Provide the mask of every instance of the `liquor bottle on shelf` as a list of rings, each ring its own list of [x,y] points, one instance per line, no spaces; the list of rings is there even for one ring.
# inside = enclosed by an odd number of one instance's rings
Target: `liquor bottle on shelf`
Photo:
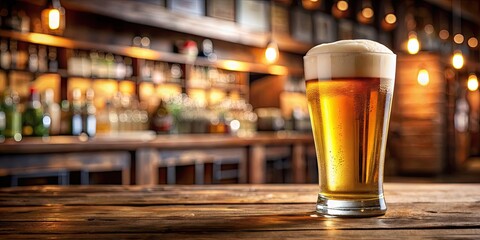
[[[28,70],[31,72],[37,72],[38,70],[39,59],[38,58],[37,49],[35,45],[30,45],[29,48],[28,66]]]
[[[6,121],[5,130],[5,138],[12,138],[16,141],[21,141],[22,137],[21,131],[22,125],[21,114],[18,108],[19,96],[15,91],[8,89],[4,96],[3,107],[5,114]]]
[[[113,134],[118,132],[118,115],[116,111],[113,107],[112,102],[108,99],[105,103],[104,107],[98,112],[97,117],[97,133],[109,134]]]
[[[57,49],[54,47],[49,47],[48,52],[48,72],[54,73],[58,71],[58,66],[57,53]]]
[[[154,112],[151,118],[151,128],[152,130],[157,132],[157,134],[167,134],[171,131],[173,123],[173,117],[168,110],[166,104],[163,100],[160,100],[160,102],[157,108]]]
[[[18,16],[20,20],[19,31],[24,32],[30,32],[30,17],[23,11],[19,11]]]
[[[60,135],[70,135],[72,131],[71,130],[71,123],[72,117],[70,107],[70,103],[69,101],[65,99],[66,100],[62,100],[60,106]]]
[[[114,78],[118,80],[122,80],[125,79],[127,71],[127,67],[122,56],[117,56],[119,55],[115,56],[115,67]]]
[[[0,96],[0,131],[0,142],[3,142],[5,139],[5,135],[6,121],[6,117],[3,105],[3,101],[4,99],[3,92]]]
[[[21,30],[21,19],[18,13],[18,11],[12,4],[9,7],[9,12],[11,14],[7,15],[6,23],[8,29],[19,31]]]
[[[116,64],[114,55],[111,53],[107,53],[105,56],[105,64],[106,72],[105,77],[109,79],[115,79],[116,75]]]
[[[43,73],[48,71],[48,60],[47,51],[47,47],[43,45],[39,45],[38,50],[38,72],[39,72]]]
[[[133,75],[133,67],[132,58],[128,57],[126,57],[124,58],[125,68],[125,78],[123,79],[131,79]]]
[[[82,60],[79,54],[78,50],[74,50],[74,52],[72,56],[68,59],[67,63],[67,67],[69,76],[82,76],[82,70],[81,66],[82,64]]]
[[[92,65],[91,60],[88,56],[87,52],[83,51],[81,51],[79,52],[80,62],[80,67],[79,65],[80,73],[79,71],[80,75],[81,76],[86,78],[91,77],[92,73]]]
[[[36,136],[41,137],[48,136],[50,124],[51,124],[51,119],[49,115],[45,115],[40,101],[40,97],[38,91],[34,88],[30,88],[30,94],[22,119],[22,135],[26,137]]]
[[[69,115],[71,116],[70,121],[70,135],[79,136],[83,131],[82,110],[81,94],[81,90],[77,88],[72,91],[72,102],[70,107],[70,111]]]
[[[49,116],[51,121],[50,128],[50,135],[59,135],[61,131],[61,112],[60,107],[54,100],[54,93],[53,89],[47,89],[44,93],[44,98],[43,105],[44,113]]]
[[[11,54],[9,50],[8,42],[9,41],[5,39],[1,39],[0,44],[0,65],[2,69],[6,69],[7,70],[11,68]]]
[[[97,66],[97,77],[100,78],[108,78],[108,68],[107,63],[106,56],[104,52],[100,52],[98,53]],[[92,64],[93,66],[93,63]]]
[[[94,137],[96,134],[97,123],[96,116],[96,108],[94,104],[94,90],[89,88],[86,92],[86,96],[84,105],[82,111],[83,128],[83,132],[87,134],[90,137]]]
[[[132,103],[130,96],[126,95],[123,95],[119,92],[117,96],[117,101],[116,105],[118,110],[119,130],[120,131],[130,131],[133,129],[132,124],[133,124],[132,113],[132,108],[131,101]]]
[[[11,60],[10,65],[11,63],[10,69],[17,69],[18,54],[17,47],[17,41],[13,40],[10,40],[10,48]]]

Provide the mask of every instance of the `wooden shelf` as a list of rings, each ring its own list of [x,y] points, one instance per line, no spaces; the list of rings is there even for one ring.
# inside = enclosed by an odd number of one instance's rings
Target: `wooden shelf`
[[[277,65],[271,65],[256,63],[225,59],[219,59],[213,62],[205,58],[199,57],[193,61],[186,56],[181,54],[160,51],[144,48],[108,44],[75,40],[63,37],[38,33],[25,33],[13,31],[0,30],[0,37],[13,39],[21,41],[50,46],[77,49],[82,49],[86,50],[97,49],[115,54],[142,59],[184,64],[191,64],[201,66],[215,66],[222,69],[243,72],[252,72],[276,75],[302,74],[303,70],[296,68],[289,68],[285,66]]]
[[[126,21],[175,31],[195,35],[256,47],[266,47],[271,36],[270,32],[256,32],[243,28],[235,22],[204,16],[197,16],[178,13],[173,12],[159,5],[137,1],[104,0],[101,4],[94,0],[85,0],[81,1],[69,0],[62,0],[62,4],[68,9],[98,14]],[[298,41],[288,36],[273,35],[273,39],[277,42],[280,50],[301,54],[305,54],[314,44]]]

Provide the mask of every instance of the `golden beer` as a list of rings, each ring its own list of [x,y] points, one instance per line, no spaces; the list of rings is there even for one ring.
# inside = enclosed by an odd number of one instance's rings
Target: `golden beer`
[[[319,192],[316,211],[326,215],[354,217],[383,215],[386,211],[386,205],[383,194],[383,174],[386,142],[394,87],[395,66],[396,56],[386,47],[378,43],[367,40],[349,40],[316,46],[311,49],[304,58],[305,64],[306,92],[317,157],[319,176]]]
[[[307,80],[306,85],[306,92],[308,100],[314,138],[316,145],[319,172],[324,173],[319,176],[320,194],[331,199],[373,199],[382,194],[379,180],[383,166],[383,159],[385,154],[386,134],[389,118],[392,95],[392,80],[376,78],[348,78],[343,79],[323,80]]]

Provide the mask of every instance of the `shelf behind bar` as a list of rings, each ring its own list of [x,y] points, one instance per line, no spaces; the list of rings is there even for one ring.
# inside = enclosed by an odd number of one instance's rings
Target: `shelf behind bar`
[[[0,30],[0,37],[13,39],[21,41],[50,46],[75,49],[94,50],[100,50],[130,57],[150,60],[161,61],[184,64],[192,64],[200,66],[215,66],[227,70],[245,72],[250,72],[263,73],[275,75],[285,75],[294,74],[299,75],[303,73],[303,69],[289,68],[285,66],[277,65],[268,65],[259,63],[255,63],[224,59],[219,59],[214,62],[212,62],[205,58],[200,57],[193,61],[189,60],[187,56],[180,54],[158,51],[150,49],[130,46],[124,46],[75,40],[63,37],[39,33],[25,33],[13,31]]]
[[[266,47],[271,36],[270,32],[261,32],[253,31],[243,27],[235,22],[215,18],[206,16],[198,16],[179,13],[174,12],[162,6],[138,1],[103,0],[101,5],[95,0],[84,0],[80,1],[70,0],[62,0],[62,4],[68,9],[93,13],[127,21],[134,23],[147,25],[210,38],[256,47]],[[313,47],[313,43],[308,43],[300,42],[290,37],[274,35],[273,38],[277,43],[280,50],[303,54]]]

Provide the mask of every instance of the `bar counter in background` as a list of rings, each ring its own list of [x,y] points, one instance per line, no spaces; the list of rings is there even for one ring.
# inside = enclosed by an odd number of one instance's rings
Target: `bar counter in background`
[[[252,136],[244,137],[216,134],[166,135],[156,135],[146,132],[142,134],[124,134],[116,136],[99,136],[91,139],[71,136],[54,136],[46,138],[26,138],[19,142],[9,139],[0,145],[0,175],[7,179],[4,185],[19,186],[22,180],[40,176],[56,178],[60,184],[70,185],[71,173],[78,172],[81,184],[92,184],[91,173],[102,172],[121,172],[121,184],[180,184],[239,183],[301,183],[317,181],[316,158],[311,134],[289,132],[267,133],[258,133]]]

